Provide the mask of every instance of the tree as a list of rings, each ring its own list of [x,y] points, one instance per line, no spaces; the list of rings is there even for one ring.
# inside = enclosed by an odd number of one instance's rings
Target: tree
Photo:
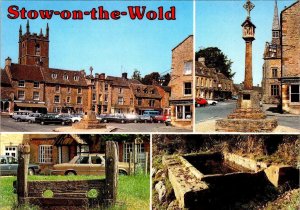
[[[157,72],[153,72],[151,73],[147,75],[146,74],[144,78],[142,78],[142,83],[146,85],[151,85],[154,83],[152,82],[157,82],[159,85],[160,81],[159,82],[160,78],[160,74]]]
[[[165,80],[164,81],[162,84],[162,86],[168,86],[169,82],[171,78],[171,75],[168,73],[164,75],[161,77]]]
[[[231,66],[233,62],[229,59],[228,58],[219,48],[215,47],[209,47],[207,48],[201,49],[197,52],[196,53],[196,59],[197,61],[199,57],[204,57],[205,59],[205,65],[210,68],[214,68],[222,73],[227,77],[230,79],[232,79],[235,74],[235,72],[232,72]]]
[[[133,74],[131,78],[136,80],[141,81],[142,77],[141,79],[141,74],[139,70],[135,69],[134,70]]]

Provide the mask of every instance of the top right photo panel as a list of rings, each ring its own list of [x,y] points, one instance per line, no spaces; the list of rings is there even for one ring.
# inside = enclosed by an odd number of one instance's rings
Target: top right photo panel
[[[299,133],[300,129],[300,6],[299,0],[275,1],[262,1],[245,0],[241,1],[196,1],[195,64],[195,132],[208,132],[212,133],[219,132],[274,133]]]

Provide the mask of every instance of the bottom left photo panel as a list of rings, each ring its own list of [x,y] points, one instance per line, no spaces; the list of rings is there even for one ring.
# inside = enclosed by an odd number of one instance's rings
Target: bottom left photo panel
[[[0,209],[105,209],[127,209],[138,210],[150,208],[150,175],[151,161],[150,150],[151,146],[150,135],[117,134],[7,134],[0,134]]]

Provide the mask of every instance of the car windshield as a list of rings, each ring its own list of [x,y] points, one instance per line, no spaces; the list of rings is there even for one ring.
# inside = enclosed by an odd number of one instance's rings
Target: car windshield
[[[8,157],[7,160],[8,160],[8,164],[17,164],[18,163],[16,159],[17,158],[12,157]]]
[[[102,159],[98,156],[92,156],[91,159],[92,164],[101,164],[102,163]]]

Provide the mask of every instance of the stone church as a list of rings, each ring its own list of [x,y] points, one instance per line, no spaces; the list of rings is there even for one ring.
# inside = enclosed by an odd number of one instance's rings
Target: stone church
[[[263,102],[269,104],[278,104],[284,113],[300,114],[300,43],[299,39],[300,35],[300,5],[299,0],[297,1],[282,11],[279,19],[278,15],[277,0],[275,4],[272,30],[272,41],[266,43],[264,55],[263,74],[262,86],[263,88]]]

